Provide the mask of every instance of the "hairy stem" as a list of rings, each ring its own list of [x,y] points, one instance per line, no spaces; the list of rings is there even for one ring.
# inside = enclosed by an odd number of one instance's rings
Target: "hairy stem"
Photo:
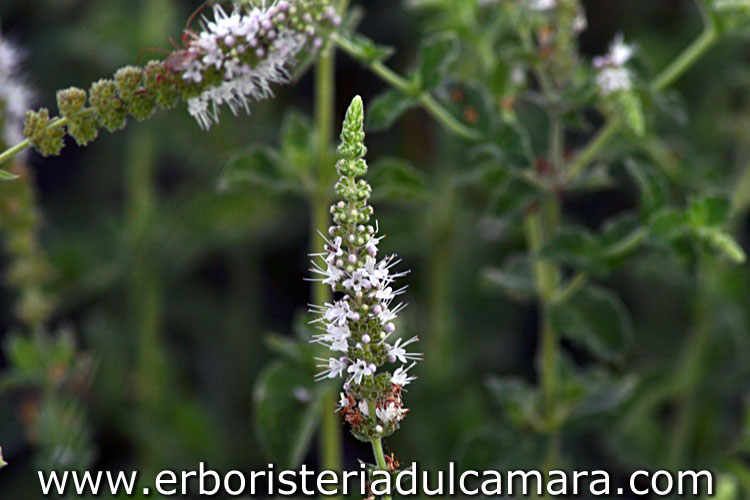
[[[369,61],[362,58],[356,46],[349,40],[334,33],[331,40],[344,51],[359,61],[377,76],[394,88],[408,95],[415,95],[424,109],[437,121],[450,132],[455,135],[471,141],[479,140],[481,136],[478,131],[462,123],[457,119],[428,92],[417,89],[405,78],[393,71],[380,61]]]

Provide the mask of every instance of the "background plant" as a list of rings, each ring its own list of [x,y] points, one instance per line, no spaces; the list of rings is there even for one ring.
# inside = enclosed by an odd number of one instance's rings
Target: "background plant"
[[[602,466],[614,472],[672,464],[717,469],[729,491],[747,492],[747,342],[747,272],[732,261],[747,244],[748,163],[745,16],[726,2],[559,2],[558,9],[538,11],[512,1],[428,0],[342,3],[343,26],[315,69],[270,102],[255,106],[253,118],[224,116],[208,135],[200,132],[183,109],[161,114],[112,136],[105,134],[84,151],[71,147],[58,159],[29,158],[36,170],[45,221],[41,240],[55,273],[51,286],[58,298],[51,324],[75,324],[80,344],[99,361],[87,405],[97,467],[180,468],[203,458],[216,467],[257,467],[267,459],[316,462],[321,451],[331,465],[341,456],[347,466],[369,452],[321,415],[336,403],[335,391],[313,384],[309,349],[302,304],[323,301],[302,281],[315,227],[324,227],[332,194],[333,124],[356,92],[369,102],[372,202],[388,235],[383,250],[398,250],[413,270],[408,308],[399,327],[420,333],[427,353],[418,384],[409,394],[410,417],[389,443],[402,460],[416,458],[426,467],[457,458],[462,466],[537,467],[541,456],[557,466]],[[83,86],[136,60],[142,46],[168,47],[166,36],[179,34],[195,4],[115,1],[11,3],[0,8],[4,32],[28,48],[27,77],[38,84],[39,105],[50,107],[57,88]],[[12,498],[34,490],[30,446],[20,439],[19,399],[6,393],[0,435],[7,466],[0,474],[0,490]],[[597,89],[593,58],[604,54],[619,31],[637,50],[626,66],[634,80],[629,98],[605,98]],[[5,286],[3,331],[9,331],[14,292]],[[544,351],[545,319],[558,348]],[[320,422],[326,430],[322,444],[313,440]],[[259,373],[272,349],[279,356]],[[581,11],[589,23],[579,34]],[[262,433],[252,433],[251,413]]]

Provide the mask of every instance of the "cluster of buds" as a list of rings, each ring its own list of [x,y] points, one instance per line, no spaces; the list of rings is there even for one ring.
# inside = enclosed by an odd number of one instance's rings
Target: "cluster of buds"
[[[183,38],[185,47],[175,51],[163,61],[151,61],[144,67],[128,66],[117,71],[112,79],[103,79],[93,83],[88,93],[76,87],[58,91],[57,103],[61,119],[52,119],[47,109],[26,113],[24,134],[34,148],[45,156],[59,154],[64,144],[65,130],[80,145],[85,145],[96,138],[100,127],[114,132],[125,127],[129,115],[140,121],[149,118],[157,108],[172,109],[182,100],[187,103],[188,111],[204,130],[219,121],[219,107],[226,104],[235,115],[240,109],[250,113],[249,103],[273,97],[272,86],[290,82],[290,69],[302,51],[315,52],[323,46],[324,38],[342,21],[328,0],[281,0],[268,7],[236,6],[229,13],[219,5],[213,5],[213,20],[203,17],[201,31],[186,30]]]
[[[596,70],[596,86],[603,99],[605,111],[621,115],[630,129],[638,135],[642,135],[645,131],[645,122],[640,99],[634,88],[634,73],[626,66],[635,53],[635,47],[625,43],[622,34],[618,33],[610,46],[607,54],[593,58],[593,65]]]
[[[331,207],[333,222],[326,237],[325,252],[314,255],[312,271],[318,280],[331,287],[336,297],[332,303],[311,306],[310,311],[318,317],[312,322],[323,332],[314,335],[312,341],[326,346],[333,354],[327,358],[319,358],[321,371],[316,380],[340,378],[344,380],[338,411],[351,426],[352,433],[360,440],[369,441],[390,435],[397,430],[407,411],[401,402],[402,389],[415,378],[408,373],[422,357],[421,353],[407,352],[406,348],[418,340],[416,336],[404,341],[401,337],[392,342],[396,328],[394,322],[404,303],[393,304],[394,299],[405,291],[406,287],[394,288],[396,281],[408,273],[391,270],[401,261],[393,254],[378,261],[378,245],[382,237],[377,235],[377,224],[369,224],[374,211],[368,202],[372,188],[366,181],[358,178],[366,173],[362,100],[356,96],[346,113],[338,152],[341,158],[336,165],[340,178],[334,188],[340,200]]]

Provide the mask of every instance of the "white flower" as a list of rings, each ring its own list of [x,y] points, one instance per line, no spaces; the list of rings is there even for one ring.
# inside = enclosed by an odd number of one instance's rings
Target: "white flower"
[[[557,5],[557,0],[529,0],[529,7],[533,10],[540,11],[544,11],[554,9]]]
[[[324,368],[325,369],[315,376],[316,381],[322,380],[326,378],[332,378],[341,377],[345,368],[347,367],[347,361],[345,357],[337,358],[332,357],[327,360],[320,358],[315,358],[325,363],[316,365],[320,368]]]
[[[631,71],[625,66],[635,53],[635,49],[633,45],[626,44],[621,33],[618,33],[610,46],[608,53],[603,56],[598,56],[593,59],[593,66],[599,70],[596,76],[596,83],[602,93],[606,96],[621,91],[627,91],[631,89],[633,85],[633,76]]]
[[[403,419],[404,414],[401,408],[395,405],[395,403],[391,402],[384,408],[376,408],[376,415],[379,420],[386,424],[395,421],[397,422]]]
[[[347,372],[353,374],[349,381],[354,380],[356,384],[360,384],[364,376],[369,376],[375,373],[375,367],[373,364],[369,364],[363,360],[359,359],[356,362],[348,367]]]
[[[361,270],[358,270],[353,272],[349,278],[342,283],[343,286],[349,290],[356,292],[369,289],[371,286],[370,280],[368,278],[365,271]]]
[[[370,282],[372,287],[378,287],[383,280],[387,279],[388,275],[388,263],[386,259],[384,259],[378,262],[373,256],[367,256],[365,262],[364,270]]]
[[[632,58],[635,52],[635,46],[625,43],[622,33],[617,33],[609,48],[609,52],[603,56],[598,56],[593,59],[594,66],[599,69],[609,66],[622,67]]]
[[[350,405],[349,396],[344,393],[345,392],[340,392],[340,398],[338,406],[336,411],[340,411],[341,409],[346,408]]]
[[[408,368],[404,368],[404,366],[397,368],[394,372],[391,379],[391,383],[404,387],[417,377],[413,376],[409,376],[407,371],[417,364],[413,362]]]
[[[345,325],[347,318],[351,313],[351,309],[348,302],[341,300],[335,302],[332,304],[326,304],[327,308],[326,308],[323,316],[326,321],[339,325]]]
[[[409,353],[403,348],[417,341],[419,337],[415,336],[402,343],[402,338],[397,339],[394,345],[388,347],[388,354],[392,361],[398,360],[402,363],[406,363],[409,360],[419,360],[422,358],[422,354],[418,353]]]
[[[341,237],[337,236],[333,242],[329,242],[328,248],[328,255],[325,260],[329,263],[334,263],[339,257],[343,256],[344,252],[342,248],[342,244],[343,242]]]
[[[361,413],[365,416],[369,416],[369,406],[367,400],[363,399],[359,401],[358,406],[359,409]]]
[[[281,2],[267,7],[254,7],[242,10],[237,6],[229,13],[216,3],[213,8],[213,20],[203,19],[204,27],[200,33],[188,32],[191,37],[186,52],[194,57],[190,63],[177,70],[182,72],[182,79],[192,84],[200,84],[205,81],[206,72],[219,70],[224,80],[212,87],[222,87],[222,92],[217,94],[213,88],[203,89],[197,99],[206,104],[231,104],[233,113],[242,108],[249,112],[248,99],[261,100],[272,96],[271,85],[288,83],[290,76],[287,67],[294,63],[297,55],[307,46],[314,46],[317,39],[317,30],[313,23],[324,22],[335,24],[337,16],[335,12],[316,19],[311,18],[307,26],[285,24],[288,10],[306,7],[289,5],[296,2]],[[189,110],[202,128],[207,129],[218,120],[218,109],[214,109],[213,113],[206,112],[207,106],[198,106],[195,102]]]
[[[626,68],[608,67],[601,70],[596,77],[596,82],[601,91],[605,96],[620,91],[626,91],[632,89],[632,76],[630,70]]]

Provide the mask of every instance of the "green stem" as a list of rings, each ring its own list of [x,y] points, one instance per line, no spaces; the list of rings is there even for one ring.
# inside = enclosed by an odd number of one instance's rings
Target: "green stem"
[[[126,185],[127,201],[126,228],[130,250],[129,255],[133,258],[130,280],[130,299],[135,323],[134,328],[138,335],[138,365],[136,369],[140,398],[148,405],[155,404],[159,400],[165,382],[164,359],[160,337],[161,319],[160,281],[158,268],[153,251],[153,243],[150,237],[156,202],[154,153],[157,146],[148,129],[138,129],[132,138],[129,150],[130,154],[127,165],[127,181]]]
[[[662,91],[670,86],[690,68],[715,42],[718,37],[715,27],[709,21],[699,37],[695,40],[669,65],[652,81],[651,88],[655,91]],[[614,117],[609,119],[605,125],[594,137],[587,146],[582,149],[570,167],[567,176],[568,180],[576,178],[591,162],[608,143],[620,129],[622,123],[619,118]]]
[[[359,61],[385,82],[394,88],[406,94],[415,96],[426,111],[449,131],[458,136],[471,141],[478,141],[482,136],[478,131],[463,124],[457,119],[428,92],[419,90],[405,78],[390,69],[380,61],[369,61],[362,56],[356,46],[350,40],[335,34],[331,38],[334,43],[347,53]]]
[[[541,309],[540,318],[541,322],[540,339],[539,366],[542,390],[548,423],[553,420],[556,401],[559,357],[557,336],[548,319],[550,306],[556,295],[559,272],[555,266],[549,262],[538,257],[538,253],[544,245],[545,231],[540,210],[537,209],[528,214],[525,222],[527,243],[530,250],[535,255],[534,274]]]
[[[317,138],[316,144],[317,172],[316,184],[311,201],[311,209],[312,213],[310,247],[314,253],[320,246],[320,240],[315,230],[324,230],[330,224],[329,215],[330,196],[329,189],[334,171],[330,149],[334,133],[333,127],[335,111],[335,52],[332,46],[316,62],[315,79],[315,119]],[[323,467],[327,470],[339,471],[342,467],[342,434],[338,417],[333,410],[336,406],[336,392],[331,388],[324,393],[322,400],[322,410],[319,440],[320,458]],[[312,297],[314,303],[321,304],[332,301],[332,294],[330,288],[317,280],[313,284]],[[343,0],[338,4],[339,12],[345,12],[349,0]]]
[[[433,223],[428,225],[429,239],[432,243],[428,258],[429,265],[428,280],[428,330],[431,334],[427,338],[426,366],[433,380],[439,380],[452,372],[452,365],[455,361],[455,356],[450,356],[452,343],[451,336],[453,326],[452,309],[454,302],[451,297],[455,250],[455,186],[449,181],[452,177],[450,168],[440,168],[436,173],[440,180],[438,190],[434,196],[428,218]]]
[[[378,437],[378,438],[372,440],[371,442],[375,459],[379,470],[385,471],[387,472],[388,470],[383,449],[382,438]],[[388,495],[383,496],[383,500],[391,500],[392,496]]]

